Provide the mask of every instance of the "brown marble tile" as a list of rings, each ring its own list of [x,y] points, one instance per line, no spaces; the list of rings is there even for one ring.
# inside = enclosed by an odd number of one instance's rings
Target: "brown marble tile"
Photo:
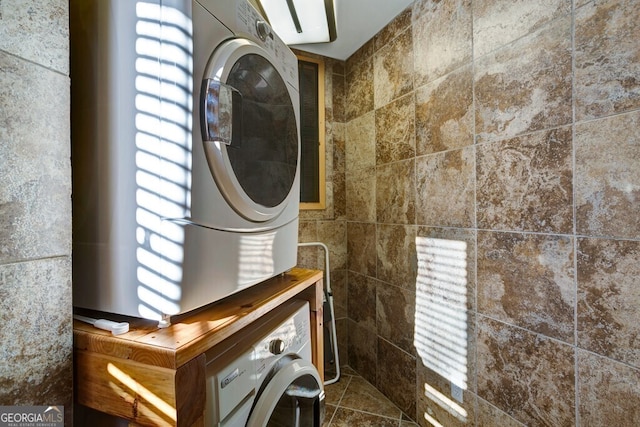
[[[377,339],[377,349],[378,353],[377,358],[377,378],[376,387],[379,390],[405,413],[412,417],[415,417],[416,409],[416,358],[381,338]]]
[[[371,111],[347,123],[345,133],[345,171],[348,175],[357,171],[369,168],[375,166],[376,162],[376,154],[375,115],[372,109]]]
[[[564,17],[551,22],[535,32],[501,49],[484,56],[475,62],[475,116],[476,142],[509,138],[528,132],[550,128],[570,123],[572,118],[571,45],[571,17]]]
[[[526,425],[555,426],[575,426],[575,384],[574,365],[575,357],[573,348],[551,339],[483,317],[478,318],[478,352],[477,356],[478,370],[478,395],[487,401]]]
[[[424,15],[429,14],[434,14],[438,7],[440,2],[436,0],[416,0],[411,4],[412,12],[412,22],[415,26],[416,21],[423,17]]]
[[[344,123],[339,123],[328,117],[329,108],[325,108],[325,122],[324,126],[325,134],[325,146],[324,150],[325,158],[325,170],[326,180],[330,181],[332,178],[334,167],[333,163],[334,159],[333,155],[336,136],[339,139],[344,139],[344,130],[345,128]]]
[[[394,286],[380,281],[377,288],[376,301],[376,322],[378,335],[395,345],[407,353],[412,355],[416,355],[414,344],[415,312],[416,297],[415,291]]]
[[[346,219],[347,204],[346,203],[346,182],[345,173],[335,174],[334,173],[332,185],[333,194],[333,206],[334,208],[333,213],[335,219]]]
[[[476,174],[477,220],[479,228],[503,230],[516,230],[540,232],[571,233],[573,229],[572,144],[572,127],[564,127],[518,137],[508,140],[478,145],[477,154]]]
[[[348,322],[349,335],[348,344],[348,365],[358,372],[365,380],[372,384],[376,384],[376,368],[378,364],[377,355],[377,348],[376,344],[377,336],[375,331],[371,331],[366,328],[360,326],[350,319]]]
[[[332,419],[337,409],[337,407],[331,404],[326,403],[328,404],[325,404],[325,417],[322,426],[325,427],[329,427]]]
[[[581,120],[600,117],[640,108],[640,44],[637,39],[637,35],[640,30],[640,8],[635,0],[607,0],[590,2],[576,10],[575,37],[575,69],[576,119]]]
[[[413,87],[413,56],[412,51],[413,45],[411,28],[410,28],[399,34],[394,39],[375,53],[373,65],[374,91],[374,107],[379,108],[400,97],[412,91]]]
[[[342,376],[338,382],[325,386],[325,404],[329,405],[338,406],[351,380],[351,376]]]
[[[415,163],[414,159],[401,161],[383,165],[376,167],[375,203],[376,201],[376,222],[381,223],[410,224],[414,224],[416,215],[415,204]]]
[[[366,42],[355,52],[345,61],[345,75],[352,73],[357,67],[361,66],[364,61],[370,60],[373,55],[374,49],[374,43],[372,39]]]
[[[371,224],[352,222],[347,223],[347,242],[348,264],[348,269],[354,272],[373,277],[376,277],[376,228],[375,224]]]
[[[0,265],[0,299],[2,306],[0,313],[0,340],[2,347],[3,360],[0,364],[0,406],[24,405],[65,405],[65,414],[71,410],[72,398],[72,359],[73,343],[71,312],[72,308],[71,275],[71,257],[67,256],[26,262]]]
[[[474,120],[473,111],[473,75],[470,66],[466,66],[432,82],[418,89],[415,96],[416,145],[416,154],[421,155],[468,146],[474,144],[473,133]]]
[[[314,269],[319,268],[318,260],[319,252],[317,248],[313,247],[299,247],[298,250],[297,261],[297,265],[303,268],[312,268]],[[298,234],[298,242],[312,242],[317,241],[317,221],[299,221]]]
[[[417,269],[416,247],[415,243],[416,237],[416,228],[412,226],[377,224],[377,241],[376,245],[377,265],[377,278],[385,282],[390,283],[396,286],[411,290],[415,289]]]
[[[417,289],[429,295],[436,295],[439,288],[459,296],[461,307],[476,312],[476,231],[452,228],[419,227],[417,232],[416,249],[418,260],[418,268]],[[466,291],[458,289],[458,286],[464,286]]]
[[[568,237],[547,235],[527,235],[511,233],[478,232],[478,312],[509,323],[570,343],[574,342],[574,315],[575,305],[574,262],[573,239]]]
[[[415,104],[413,95],[409,94],[376,110],[375,117],[376,159],[376,164],[378,165],[406,159],[414,157],[416,153],[416,135]]]
[[[342,366],[349,364],[349,325],[350,321],[346,318],[336,319],[336,332],[338,344],[338,358],[340,363],[341,371],[342,375]]]
[[[346,133],[347,125],[343,123],[332,123],[332,130],[333,150],[330,154],[332,157],[332,174],[331,178],[335,183],[336,179],[336,175],[344,174],[346,171]]]
[[[333,295],[334,310],[335,318],[338,319],[347,317],[348,292],[347,281],[347,270],[332,270],[330,274],[330,282]]]
[[[356,66],[353,69],[346,77],[346,83],[347,87],[345,111],[347,121],[353,120],[374,109],[374,90],[373,57],[364,60]]]
[[[377,389],[363,378],[355,375],[351,380],[346,390],[339,406],[351,409],[379,415],[400,420],[401,410],[394,405]]]
[[[561,16],[566,15],[571,12],[571,0],[545,0],[533,2],[526,0],[481,0],[473,2],[473,22],[474,58],[478,58],[534,31],[551,21]]]
[[[345,112],[346,104],[346,85],[345,76],[341,74],[331,74],[332,89],[331,93],[325,94],[326,97],[330,97],[332,103],[333,115],[333,120],[340,123],[346,122],[346,116]]]
[[[345,194],[346,214],[348,221],[376,222],[376,182],[375,167],[370,168],[357,171],[346,175],[346,180],[345,185],[346,189]]]
[[[330,426],[333,427],[352,427],[356,426],[361,427],[396,427],[399,422],[397,418],[390,418],[363,412],[351,410],[346,408],[338,408],[333,417]]]
[[[376,331],[376,296],[378,284],[375,278],[351,272],[348,273],[348,312],[349,318],[359,326],[374,332]]]
[[[449,339],[453,335],[462,337],[462,344],[466,354],[451,355],[452,348],[445,341],[440,345],[429,349],[430,356],[423,355],[418,358],[417,365],[417,419],[432,419],[444,426],[452,427],[471,426],[475,425],[475,408],[476,404],[475,385],[475,316],[469,316],[466,330],[461,331],[449,330],[433,331],[428,334],[433,337],[447,335]],[[451,389],[453,383],[464,389],[462,403],[452,397]],[[438,344],[437,340],[433,339],[434,344]],[[465,338],[458,333],[466,334]]]
[[[416,158],[416,192],[416,224],[436,226],[469,227],[474,226],[475,220],[474,194],[475,186],[475,156],[474,147],[469,147],[464,149],[424,156]]]
[[[635,238],[640,237],[640,216],[638,212],[640,195],[640,136],[637,130],[640,126],[640,111],[576,125],[575,136],[576,227],[579,234]]]
[[[524,425],[507,414],[484,400],[485,399],[477,398],[478,405],[477,414],[477,425],[484,427],[524,427]]]
[[[346,164],[345,160],[346,156],[346,125],[342,123],[332,123],[333,151],[329,154],[333,159],[332,163],[333,169],[330,177],[332,188],[331,196],[333,201],[333,219],[346,219]]]
[[[69,116],[70,112],[69,77],[17,58],[0,50],[1,85],[0,90],[0,137],[2,141],[0,145],[0,232],[0,264],[34,258],[52,257],[71,253],[71,180]],[[11,7],[2,3],[1,7],[8,11],[14,9],[11,13],[26,13],[23,7]],[[43,9],[34,3],[33,8],[38,11],[35,16],[42,16]],[[5,27],[5,20],[1,20],[0,34],[11,29]],[[0,35],[1,43],[7,41]]]
[[[471,0],[455,0],[446,2],[437,0],[418,0],[413,5],[413,10],[414,68],[414,86],[418,87],[445,75],[459,67],[470,62],[472,58],[472,33]],[[455,27],[455,31],[450,30]]]
[[[347,246],[346,221],[318,221],[317,227],[318,229],[318,241],[324,243],[329,249],[329,262],[331,270],[340,269],[345,269],[347,266]],[[324,250],[321,249],[319,255],[323,269],[327,269],[324,264],[325,256]]]
[[[18,0],[3,0],[0,6],[0,50],[9,53],[14,56],[23,58],[66,75],[69,75],[69,2],[65,0],[55,0],[46,2]],[[46,96],[40,99],[51,99]],[[51,120],[46,122],[52,124]]]
[[[585,351],[578,351],[578,374],[579,406],[580,426],[637,426],[640,422],[640,371],[630,367]]]
[[[376,213],[375,194],[375,116],[373,110],[367,114],[349,122],[346,126],[345,165],[345,206],[347,218],[352,221],[361,221],[374,222]]]
[[[345,71],[346,61],[342,60],[324,57],[326,64],[327,68],[331,71],[332,74],[345,76]]]
[[[344,366],[342,371],[343,375],[348,376],[359,376],[359,375],[354,369],[347,365]]]
[[[382,48],[394,39],[411,25],[412,10],[410,6],[403,11],[398,14],[398,15],[373,37],[374,49],[377,51]]]
[[[640,332],[640,325],[638,321],[638,307],[640,307],[640,287],[637,282],[640,275],[640,242],[597,239],[579,239],[577,268],[578,286],[578,343],[580,347],[640,368],[640,347],[637,343]]]

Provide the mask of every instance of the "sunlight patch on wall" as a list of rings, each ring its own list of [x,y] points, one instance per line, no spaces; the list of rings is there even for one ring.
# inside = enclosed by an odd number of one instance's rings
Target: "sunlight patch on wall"
[[[418,271],[416,287],[416,304],[414,344],[423,365],[463,390],[467,390],[467,243],[461,241],[422,237],[416,237],[416,246],[418,261]],[[428,384],[424,384],[425,396],[461,421],[466,421],[467,413],[461,406]]]

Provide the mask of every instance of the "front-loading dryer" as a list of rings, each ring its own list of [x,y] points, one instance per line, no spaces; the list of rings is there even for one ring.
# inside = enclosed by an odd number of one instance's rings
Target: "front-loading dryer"
[[[207,387],[205,425],[220,427],[264,427],[268,426],[297,427],[321,427],[324,416],[324,395],[323,384],[316,368],[312,365],[309,308],[308,302],[295,300],[287,303],[250,326],[248,331],[230,338],[207,353],[206,381]]]
[[[190,311],[278,275],[296,265],[299,198],[299,104],[297,59],[247,0],[71,0],[72,141],[74,232],[74,306],[156,320]]]

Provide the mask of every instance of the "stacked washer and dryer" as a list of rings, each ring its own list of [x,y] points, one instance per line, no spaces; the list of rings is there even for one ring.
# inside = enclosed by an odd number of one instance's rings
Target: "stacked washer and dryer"
[[[74,242],[74,306],[150,319],[187,312],[280,274],[296,265],[299,198],[299,104],[297,58],[246,0],[72,0],[71,5],[72,57],[72,138]]]
[[[75,308],[158,320],[161,327],[169,323],[171,316],[192,311],[287,271],[297,263],[299,189],[299,106],[297,58],[247,0],[71,0],[72,163],[73,169],[73,295]],[[231,346],[225,353],[230,366],[241,360],[252,378],[250,413],[263,401],[256,398],[272,383],[303,365],[316,384],[298,384],[292,376],[281,392],[269,391],[270,400],[294,402],[285,425],[319,425],[318,417],[305,415],[322,401],[322,385],[311,364],[307,333],[298,326],[308,321],[308,307],[305,320],[293,320],[295,336],[276,341],[267,358],[261,351],[266,336],[281,334],[290,320],[256,322],[256,341],[250,349]],[[229,390],[242,382],[217,372],[218,358],[211,356],[208,417],[212,425],[279,425],[261,416],[242,416],[242,424],[212,417],[237,412],[226,400],[222,384],[228,383]],[[270,372],[255,371],[260,361]],[[297,319],[304,318],[305,308],[293,315]]]

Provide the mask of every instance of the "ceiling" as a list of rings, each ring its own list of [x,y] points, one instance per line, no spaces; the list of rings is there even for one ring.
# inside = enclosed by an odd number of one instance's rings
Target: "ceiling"
[[[334,42],[291,46],[297,49],[341,60],[345,60],[383,28],[387,24],[414,1],[412,0],[335,0],[336,13],[337,38]]]

